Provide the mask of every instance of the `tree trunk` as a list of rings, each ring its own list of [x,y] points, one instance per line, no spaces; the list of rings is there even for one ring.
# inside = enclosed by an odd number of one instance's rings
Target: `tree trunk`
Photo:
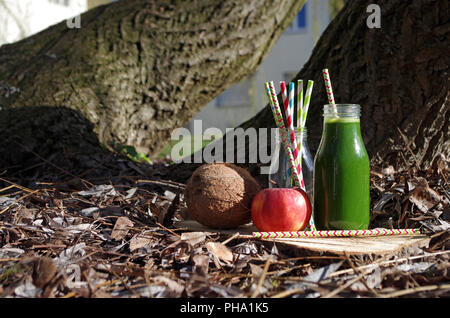
[[[428,168],[438,154],[450,156],[450,85],[449,78],[450,56],[450,19],[449,4],[448,0],[426,0],[404,1],[381,0],[377,2],[381,9],[381,28],[368,29],[366,21],[370,14],[366,12],[367,8],[373,1],[349,1],[337,17],[326,30],[316,46],[309,61],[305,65],[295,79],[314,80],[315,86],[307,122],[310,146],[314,152],[317,148],[321,139],[323,105],[328,104],[321,70],[329,67],[336,103],[353,103],[362,105],[362,133],[368,150],[374,161],[394,165],[399,168],[414,165],[421,168]],[[242,127],[266,127],[274,124],[270,109],[266,107],[259,114],[242,125]]]
[[[127,0],[96,8],[81,15],[81,29],[71,29],[63,22],[22,41],[0,47],[0,163],[0,167],[19,165],[26,166],[26,157],[33,151],[46,158],[52,155],[59,163],[67,158],[83,158],[94,151],[93,145],[100,143],[107,145],[111,142],[134,146],[140,152],[155,154],[166,144],[173,129],[184,126],[204,106],[228,87],[243,78],[259,65],[283,31],[291,22],[306,0],[233,0],[157,1]]]

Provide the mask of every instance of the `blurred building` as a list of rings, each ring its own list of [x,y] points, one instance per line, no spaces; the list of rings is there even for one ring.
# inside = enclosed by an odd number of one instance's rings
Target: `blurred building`
[[[194,120],[202,120],[203,129],[214,127],[221,129],[224,133],[226,128],[231,128],[235,127],[256,115],[268,102],[263,84],[267,81],[274,81],[279,92],[279,81],[290,81],[300,70],[309,58],[317,40],[331,21],[330,0],[308,0],[291,25],[279,39],[264,61],[255,72],[239,83],[232,86],[217,98],[208,104],[202,111],[198,113]],[[186,127],[193,133],[193,121]]]
[[[39,32],[47,28],[52,25],[76,16],[85,11],[99,5],[115,1],[107,0],[0,0],[0,45],[14,42]]]

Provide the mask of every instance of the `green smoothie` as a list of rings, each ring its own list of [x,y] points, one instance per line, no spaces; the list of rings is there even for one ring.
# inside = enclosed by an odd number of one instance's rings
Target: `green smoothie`
[[[329,118],[325,117],[322,139],[315,159],[314,170],[314,221],[318,230],[357,230],[368,229],[370,213],[370,169],[369,160],[360,131],[359,109],[356,117],[341,118],[333,117]]]

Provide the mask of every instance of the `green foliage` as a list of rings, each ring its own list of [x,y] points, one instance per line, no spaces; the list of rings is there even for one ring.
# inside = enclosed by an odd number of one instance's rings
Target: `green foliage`
[[[197,151],[203,148],[215,140],[206,140],[202,138],[204,137],[200,135],[198,136],[193,136],[184,138],[180,141],[181,140],[174,140],[169,143],[160,153],[157,158],[164,159],[167,155],[171,156],[172,149],[175,145],[181,142],[187,144],[187,148],[189,148],[191,152],[185,153],[184,152],[182,157],[186,157],[191,155]],[[201,143],[201,148],[196,148],[197,142],[200,146]],[[176,159],[180,159],[182,158],[178,158]]]
[[[21,266],[17,264],[3,271],[0,275],[0,283],[3,284],[8,282],[12,277],[21,272],[25,269]]]
[[[113,143],[110,145],[114,148],[113,149],[129,158],[130,159],[136,162],[141,163],[145,162],[146,163],[151,164],[153,163],[146,155],[142,153],[138,153],[135,148],[135,147],[127,145],[123,145],[119,143]]]

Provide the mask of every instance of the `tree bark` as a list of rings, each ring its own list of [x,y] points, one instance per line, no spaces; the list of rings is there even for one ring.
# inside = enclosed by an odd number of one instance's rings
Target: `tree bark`
[[[381,0],[377,2],[381,9],[381,28],[369,29],[365,21],[370,15],[366,10],[372,0],[348,1],[341,12],[325,31],[316,46],[310,59],[294,79],[315,80],[315,86],[307,122],[310,146],[314,152],[318,147],[321,138],[323,105],[328,104],[321,69],[329,68],[331,76],[336,102],[360,104],[362,108],[362,131],[366,146],[374,162],[379,162],[401,168],[414,166],[427,169],[439,153],[450,157],[450,85],[449,78],[450,56],[450,22],[449,2],[445,0],[418,0],[412,1],[394,0]],[[274,124],[270,109],[266,107],[259,114],[242,125],[242,127],[266,127]]]
[[[134,146],[140,153],[155,154],[166,144],[173,129],[184,126],[201,108],[231,85],[243,78],[259,65],[283,31],[291,22],[306,0],[233,0],[157,1],[127,0],[96,8],[81,16],[81,29],[71,29],[63,22],[22,41],[0,47],[0,132],[4,139],[0,146],[0,160],[3,166],[18,164],[14,157],[22,157],[21,148],[11,152],[11,145],[20,142],[25,148],[39,153],[44,157],[60,154],[62,146],[69,153],[69,157],[76,156],[78,151],[87,155],[96,141],[92,139],[92,129],[98,137],[98,142],[107,145],[111,142]],[[62,135],[67,139],[74,137],[69,147],[59,141]],[[62,113],[76,115],[77,120],[65,119]],[[78,143],[78,150],[71,149]]]

